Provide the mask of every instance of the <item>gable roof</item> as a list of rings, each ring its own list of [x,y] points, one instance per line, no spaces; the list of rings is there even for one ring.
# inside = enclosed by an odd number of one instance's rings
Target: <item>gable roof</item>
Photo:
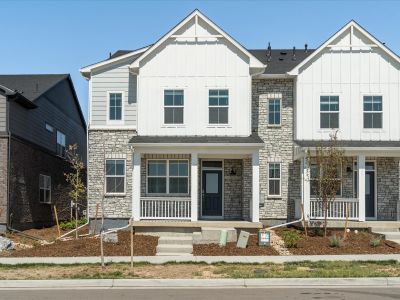
[[[381,49],[391,57],[395,60],[400,63],[400,57],[385,45],[377,39],[354,20],[352,20],[349,22],[333,35],[326,41],[321,45],[309,56],[296,66],[289,72],[287,72],[291,75],[297,75],[300,68],[304,66],[308,62],[317,55],[324,49],[331,44],[332,40],[333,41],[348,29],[352,30],[352,27],[356,28],[359,31]],[[353,47],[357,47],[356,45]]]

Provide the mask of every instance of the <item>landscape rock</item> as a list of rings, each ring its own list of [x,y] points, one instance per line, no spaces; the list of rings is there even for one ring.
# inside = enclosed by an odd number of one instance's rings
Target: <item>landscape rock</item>
[[[15,245],[14,244],[10,239],[0,236],[0,252],[6,250],[13,250],[15,249]]]
[[[109,233],[105,235],[104,236],[104,242],[113,243],[118,243],[118,236],[117,232],[111,232],[113,233]]]

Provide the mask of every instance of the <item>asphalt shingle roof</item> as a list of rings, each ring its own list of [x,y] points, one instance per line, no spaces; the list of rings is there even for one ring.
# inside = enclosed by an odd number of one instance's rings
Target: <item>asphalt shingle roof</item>
[[[162,144],[169,143],[230,143],[238,143],[249,144],[253,143],[262,144],[264,143],[262,139],[257,135],[253,135],[246,137],[224,136],[135,136],[130,139],[129,143],[158,143]]]

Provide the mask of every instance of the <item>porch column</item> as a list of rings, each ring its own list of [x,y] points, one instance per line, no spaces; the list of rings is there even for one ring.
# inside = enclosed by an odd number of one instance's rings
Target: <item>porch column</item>
[[[301,178],[302,186],[301,197],[302,197],[301,201],[303,205],[304,211],[304,215],[306,220],[310,220],[310,167],[307,159],[306,157],[301,160]]]
[[[141,184],[141,153],[135,151],[133,155],[133,160],[132,181],[133,181],[132,186],[132,216],[134,221],[139,221],[140,219],[140,206]]]
[[[198,153],[191,153],[191,221],[194,222],[198,220]]]
[[[365,221],[365,155],[359,155],[357,158],[358,189],[359,211],[359,221]]]
[[[254,222],[259,222],[259,193],[260,195],[259,186],[259,151],[257,151],[252,153],[252,192],[251,213],[251,221]]]

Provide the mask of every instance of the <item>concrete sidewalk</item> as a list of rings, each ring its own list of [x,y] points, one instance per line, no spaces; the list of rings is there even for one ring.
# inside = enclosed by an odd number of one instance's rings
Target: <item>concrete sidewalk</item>
[[[344,287],[355,287],[359,286],[380,287],[400,287],[400,278],[396,277],[378,277],[376,278],[293,278],[251,279],[112,279],[74,280],[0,280],[0,289],[39,289],[48,288],[61,289],[108,288],[190,288],[222,288],[226,287],[237,288],[299,287],[305,288],[308,287],[333,287],[337,286]]]
[[[275,256],[136,256],[133,258],[134,262],[144,262],[154,264],[161,264],[169,262],[204,262],[210,264],[219,262],[234,263],[283,263],[288,262],[311,261],[376,261],[393,260],[400,261],[400,254],[368,254],[364,255],[329,255]],[[0,264],[8,264],[12,265],[21,264],[43,263],[50,264],[73,264],[96,263],[100,263],[100,257],[17,257],[0,257]],[[130,262],[130,256],[110,256],[105,258],[105,263],[118,263],[122,262],[126,263]]]

